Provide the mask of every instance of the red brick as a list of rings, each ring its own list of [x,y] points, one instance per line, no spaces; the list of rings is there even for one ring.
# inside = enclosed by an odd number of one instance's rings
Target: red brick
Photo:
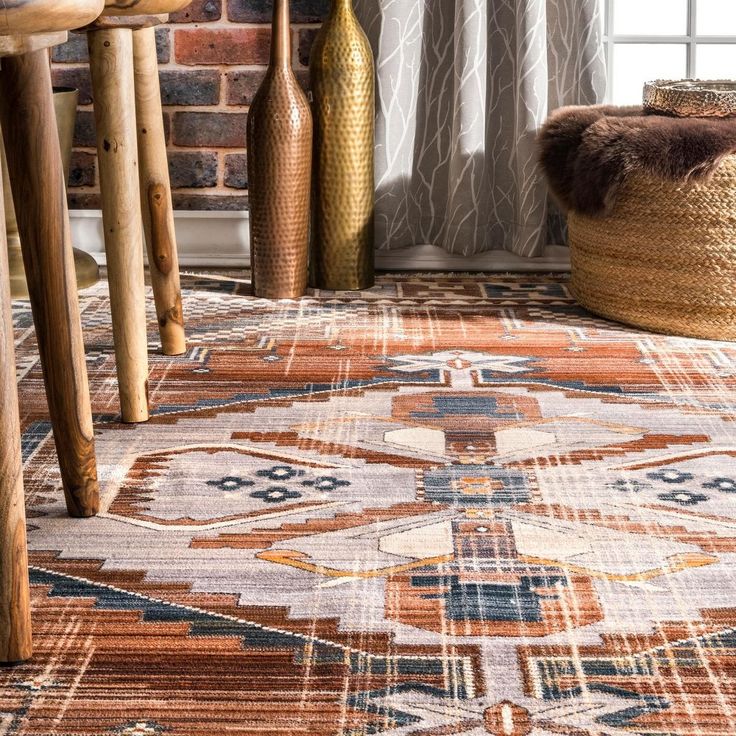
[[[247,155],[244,153],[237,153],[225,155],[224,182],[226,187],[236,189],[247,189]]]
[[[178,12],[170,14],[169,19],[169,23],[180,23],[209,22],[219,20],[222,15],[222,0],[194,0],[191,4],[184,9]]]
[[[225,75],[227,79],[227,104],[231,106],[245,106],[250,105],[264,77],[265,69],[245,69],[237,71],[229,72]],[[302,88],[306,93],[309,88],[309,71],[302,69],[295,69],[294,73]]]
[[[69,190],[68,195],[68,205],[69,209],[100,209],[101,205],[101,197],[99,193],[79,192],[80,191]]]
[[[246,69],[237,71],[228,72],[226,76],[227,82],[227,104],[232,106],[245,105],[250,105],[264,77],[265,69]]]
[[[173,142],[177,145],[185,147],[234,148],[245,148],[247,113],[210,112],[178,111],[174,113],[173,126]]]
[[[159,63],[169,63],[171,56],[171,34],[169,29],[164,27],[157,27],[155,33],[156,37],[157,59]]]
[[[55,87],[67,87],[74,88],[79,90],[79,105],[89,105],[92,101],[91,79],[89,66],[70,66],[64,65],[56,67],[52,70],[52,82]]]
[[[192,106],[197,105],[205,106],[218,104],[220,97],[220,74],[218,70],[193,70],[162,69],[159,73],[162,103],[164,105]]]
[[[88,52],[87,37],[85,33],[72,33],[64,44],[51,48],[52,62],[59,63],[88,62],[89,58]]]
[[[216,153],[203,151],[191,152],[174,151],[169,153],[168,159],[171,184],[172,188],[204,188],[217,186],[218,157]]]
[[[246,23],[271,23],[273,11],[273,0],[227,0],[228,18],[231,22]],[[327,16],[330,4],[328,0],[292,0],[290,7],[291,22],[295,24],[320,22]]]
[[[298,55],[299,61],[303,66],[308,66],[310,57],[311,49],[319,30],[314,28],[303,28],[299,30],[298,41]]]
[[[72,155],[68,185],[71,187],[91,187],[95,185],[96,156],[94,154],[82,151],[74,151]]]
[[[74,145],[78,147],[84,147],[91,148],[96,147],[96,139],[94,115],[92,111],[82,110],[78,110],[76,120],[74,136]]]
[[[248,200],[247,195],[237,194],[238,195],[196,194],[181,193],[173,192],[173,204],[175,209],[180,210],[195,210],[200,211],[204,210],[235,211],[244,210],[248,209]]]
[[[178,63],[189,65],[232,64],[262,65],[268,63],[270,46],[270,28],[211,29],[179,30],[175,31],[175,58]]]

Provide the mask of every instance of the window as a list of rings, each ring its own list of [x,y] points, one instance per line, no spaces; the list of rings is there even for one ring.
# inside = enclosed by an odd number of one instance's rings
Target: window
[[[736,79],[736,0],[605,0],[605,38],[608,69],[608,82],[607,99],[614,104],[641,104],[642,90],[645,81],[664,78]]]

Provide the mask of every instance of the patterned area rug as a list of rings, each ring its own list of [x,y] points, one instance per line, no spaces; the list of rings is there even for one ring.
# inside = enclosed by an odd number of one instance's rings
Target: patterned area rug
[[[66,518],[46,413],[29,309],[21,302],[15,309],[26,463],[36,655],[29,664],[0,671],[0,734],[259,735],[514,736],[570,735],[731,736],[736,729],[736,345],[647,335],[594,318],[574,305],[562,277],[383,276],[369,293],[317,293],[297,302],[253,300],[243,277],[196,274],[184,279],[190,348],[183,358],[160,357],[152,332],[150,391],[154,417],[144,426],[119,424],[107,288],[100,285],[82,297],[103,501],[99,517],[82,521]]]

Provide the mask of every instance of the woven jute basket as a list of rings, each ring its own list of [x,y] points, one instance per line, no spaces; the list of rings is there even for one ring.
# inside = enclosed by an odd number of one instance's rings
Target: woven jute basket
[[[708,181],[682,185],[642,175],[632,176],[619,191],[613,211],[605,216],[593,217],[570,212],[568,220],[572,268],[571,290],[578,302],[592,312],[604,317],[653,331],[674,335],[736,341],[736,159],[735,155],[725,158]]]

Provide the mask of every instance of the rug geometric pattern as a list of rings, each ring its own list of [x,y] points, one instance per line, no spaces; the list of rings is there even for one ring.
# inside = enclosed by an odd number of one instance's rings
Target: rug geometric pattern
[[[149,380],[152,420],[142,425],[120,424],[106,284],[81,294],[102,498],[100,515],[73,521],[65,513],[29,309],[23,301],[14,304],[29,528],[35,655],[28,664],[0,671],[0,734],[79,735],[234,734],[333,736],[546,735],[727,736],[736,731],[736,344],[654,336],[596,318],[574,305],[563,276],[384,275],[368,292],[313,292],[299,301],[253,299],[242,273],[183,275],[189,346],[184,357],[161,357],[152,331]]]

